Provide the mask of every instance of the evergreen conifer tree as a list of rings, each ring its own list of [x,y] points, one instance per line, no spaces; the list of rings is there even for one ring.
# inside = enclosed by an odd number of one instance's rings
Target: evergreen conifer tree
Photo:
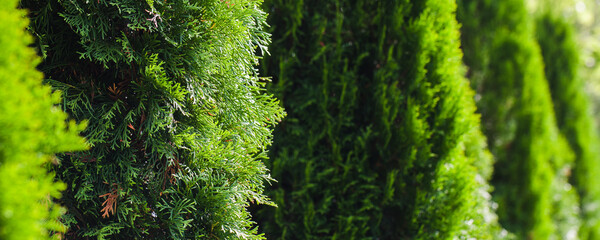
[[[60,197],[60,190],[64,189],[64,184],[55,182],[52,174],[48,173],[46,166],[50,164],[55,153],[66,151],[82,150],[86,147],[83,140],[77,133],[85,126],[65,122],[66,114],[54,106],[61,100],[58,93],[52,94],[49,86],[42,86],[42,74],[34,68],[40,62],[34,50],[26,46],[32,42],[32,37],[26,33],[27,22],[24,10],[17,10],[18,0],[0,0],[0,44],[1,48],[0,61],[0,228],[0,240],[19,240],[50,239],[52,232],[56,233],[55,238],[59,237],[60,232],[65,232],[65,227],[58,220],[63,210],[51,200]]]
[[[259,222],[269,239],[422,239],[491,238],[499,229],[494,223],[494,215],[485,196],[487,192],[485,176],[490,174],[491,159],[485,149],[485,141],[479,130],[472,93],[462,73],[458,29],[454,13],[456,5],[453,0],[397,1],[371,1],[311,0],[297,1],[274,0],[265,2],[265,9],[269,11],[274,41],[270,57],[262,65],[265,75],[274,75],[274,81],[270,88],[284,103],[288,116],[276,131],[269,167],[277,180],[270,193],[278,208],[267,207],[257,210]]]
[[[31,27],[44,60],[39,68],[46,74],[48,83],[64,93],[63,107],[74,119],[90,121],[83,133],[92,147],[89,151],[63,154],[56,169],[57,178],[68,184],[60,203],[68,208],[63,221],[69,228],[65,239],[262,239],[246,210],[250,203],[271,204],[262,191],[264,184],[270,177],[262,161],[266,158],[265,149],[271,142],[271,127],[283,117],[283,111],[276,100],[262,91],[266,79],[259,78],[255,66],[260,58],[255,55],[264,53],[270,40],[268,33],[263,31],[266,15],[260,8],[260,0],[198,0],[192,1],[140,0],[22,0],[22,7],[30,9]]]
[[[496,162],[491,183],[494,188],[494,199],[499,206],[497,211],[501,225],[521,239],[576,239],[579,225],[577,195],[567,181],[573,161],[573,156],[566,141],[557,128],[549,88],[544,75],[543,62],[539,47],[534,37],[533,20],[529,16],[522,0],[459,0],[458,17],[462,25],[462,44],[465,56],[464,61],[469,68],[468,75],[474,88],[477,92],[478,108],[482,115],[483,129]]]
[[[547,12],[539,17],[536,22],[537,38],[540,45],[545,67],[545,72],[550,88],[557,122],[560,130],[566,137],[575,154],[575,162],[572,174],[570,179],[580,196],[580,208],[583,222],[579,234],[580,239],[600,239],[600,187],[595,179],[600,172],[600,144],[596,127],[592,116],[589,99],[584,88],[585,82],[578,75],[578,70],[580,66],[579,54],[572,27],[569,23],[559,17]]]

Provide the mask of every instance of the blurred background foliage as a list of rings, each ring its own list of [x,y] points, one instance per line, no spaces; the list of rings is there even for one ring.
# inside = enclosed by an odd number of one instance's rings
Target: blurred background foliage
[[[421,235],[445,228],[460,229],[459,224],[451,227],[415,218],[386,218],[386,214],[410,216],[412,210],[419,215],[429,215],[427,209],[419,209],[412,198],[416,192],[429,190],[457,200],[468,194],[457,185],[473,185],[467,181],[437,189],[420,189],[420,184],[430,181],[420,177],[420,171],[434,173],[436,169],[412,168],[411,155],[401,152],[411,148],[421,156],[415,164],[439,163],[436,158],[445,154],[445,148],[438,148],[437,133],[445,135],[439,139],[453,139],[452,129],[432,123],[439,109],[451,108],[438,99],[447,99],[428,73],[444,71],[460,71],[457,66],[442,70],[426,67],[420,70],[420,61],[430,61],[427,51],[435,42],[410,29],[428,18],[415,13],[432,11],[440,19],[448,16],[428,7],[444,5],[444,13],[453,12],[454,2],[426,1],[405,1],[379,9],[359,2],[332,0],[319,3],[280,0],[267,2],[264,9],[269,12],[273,35],[272,55],[261,66],[265,75],[274,77],[270,88],[282,101],[289,115],[275,135],[269,166],[279,183],[274,184],[271,195],[280,208],[260,211],[256,216],[268,237],[301,239],[380,237],[384,239],[474,237],[479,239],[514,236],[521,239],[597,239],[599,189],[593,181],[598,172],[598,136],[592,112],[594,106],[587,94],[595,96],[593,80],[596,70],[594,25],[592,3],[570,1],[484,0],[458,0],[457,18],[461,28],[461,48],[464,52],[465,73],[476,93],[473,97],[482,120],[481,130],[487,137],[487,145],[495,160],[494,172],[489,179],[499,222],[511,234],[489,235],[455,235],[448,231],[435,235]],[[393,199],[397,205],[373,202],[386,188],[383,179],[417,188],[412,191],[393,185],[391,192],[404,197]],[[425,117],[424,125],[408,124],[405,105],[423,104],[415,118]],[[473,157],[473,165],[486,180],[489,175],[481,153],[470,154],[467,148],[467,157]],[[468,216],[470,212],[460,209],[439,211],[434,214],[444,221],[459,216]],[[455,59],[461,55],[436,50],[431,58]],[[442,36],[451,44],[452,34],[437,29],[426,36]],[[346,197],[350,186],[360,189],[361,202],[354,197]],[[441,86],[457,84],[452,76],[443,76]],[[482,141],[470,141],[467,133],[466,146],[487,147]],[[420,98],[420,91],[441,94],[439,98]],[[467,172],[451,174],[450,179],[458,183]],[[402,60],[415,52],[424,56],[411,61]],[[386,171],[377,171],[377,164],[382,158]],[[368,209],[368,214],[354,213],[348,209]],[[381,47],[391,43],[392,47],[381,54]],[[386,91],[371,90],[371,82]],[[395,8],[398,8],[381,17],[377,14]],[[346,169],[361,169],[351,176]],[[469,102],[459,102],[460,107],[469,108]],[[428,206],[436,208],[435,197]],[[443,191],[461,192],[452,196]],[[390,224],[401,229],[385,229]],[[385,111],[374,111],[380,104]],[[455,117],[470,119],[467,114]],[[476,121],[466,125],[478,127]],[[349,149],[354,143],[360,148]],[[422,156],[430,150],[432,155]]]
[[[575,27],[576,42],[580,55],[579,57],[581,62],[579,66],[580,77],[585,79],[586,91],[593,100],[593,112],[597,123],[600,122],[600,84],[600,1],[596,0],[527,0],[528,8],[531,13],[537,13],[546,11],[550,11],[560,16]]]
[[[264,75],[274,77],[269,89],[282,101],[288,115],[274,135],[274,142],[267,165],[277,181],[268,193],[279,208],[263,207],[253,215],[269,239],[489,239],[501,234],[491,207],[486,180],[489,176],[492,161],[485,147],[485,138],[481,135],[472,92],[462,69],[459,30],[454,13],[456,6],[453,0],[401,1],[296,1],[274,0],[265,2],[264,9],[269,12],[273,42],[270,55],[260,64]]]

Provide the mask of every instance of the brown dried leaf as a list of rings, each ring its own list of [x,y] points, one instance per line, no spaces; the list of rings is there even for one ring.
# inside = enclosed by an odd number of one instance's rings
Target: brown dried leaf
[[[103,208],[101,210],[103,219],[104,218],[106,218],[110,216],[110,214],[115,214],[115,210],[118,197],[118,194],[117,189],[113,189],[111,192],[101,195],[98,197],[105,198],[106,198],[104,202],[102,204]]]

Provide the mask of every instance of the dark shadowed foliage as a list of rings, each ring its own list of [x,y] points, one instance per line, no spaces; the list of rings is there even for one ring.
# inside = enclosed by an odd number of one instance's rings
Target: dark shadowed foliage
[[[491,159],[485,149],[485,140],[479,132],[479,121],[476,115],[472,92],[463,76],[458,29],[454,13],[455,3],[451,0],[403,1],[296,1],[275,0],[265,2],[264,9],[269,10],[274,42],[269,56],[261,66],[265,74],[274,77],[270,88],[283,103],[289,115],[276,132],[269,166],[276,181],[269,193],[279,208],[265,207],[257,211],[259,224],[270,239],[419,239],[490,238],[499,232],[489,202],[485,177],[490,175]]]

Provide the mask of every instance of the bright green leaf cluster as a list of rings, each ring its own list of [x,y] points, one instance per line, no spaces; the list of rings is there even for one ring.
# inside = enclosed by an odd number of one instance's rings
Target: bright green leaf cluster
[[[60,152],[82,150],[86,148],[83,139],[77,134],[86,126],[65,121],[67,115],[56,106],[60,101],[59,93],[51,93],[50,87],[42,85],[42,74],[34,68],[40,62],[34,51],[27,46],[33,41],[25,30],[28,22],[25,18],[26,11],[16,9],[18,0],[0,0],[0,45],[2,49],[0,56],[0,199],[0,239],[11,240],[58,239],[65,227],[58,219],[63,212],[62,208],[53,202],[53,198],[59,198],[65,185],[54,180],[53,175],[48,173],[45,165],[57,164],[54,154]]]

